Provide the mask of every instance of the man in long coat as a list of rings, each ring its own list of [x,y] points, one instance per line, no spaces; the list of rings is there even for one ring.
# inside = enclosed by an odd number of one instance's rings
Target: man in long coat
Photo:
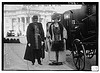
[[[27,45],[25,54],[24,59],[27,60],[31,61],[33,64],[34,66],[35,60],[36,58],[38,62],[38,64],[42,65],[41,62],[40,58],[44,58],[43,48],[42,47],[44,40],[44,33],[43,29],[42,24],[37,22],[38,21],[38,17],[36,14],[35,17],[34,15],[32,19],[33,21],[33,22],[29,24],[28,28],[27,29]]]

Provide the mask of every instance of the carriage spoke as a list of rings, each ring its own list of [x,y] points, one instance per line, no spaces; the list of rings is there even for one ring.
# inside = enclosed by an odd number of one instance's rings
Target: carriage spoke
[[[79,64],[79,70],[80,68],[80,57],[78,62]]]
[[[85,66],[85,50],[83,45],[79,43],[75,42],[74,43],[74,47],[73,45],[74,49],[72,53],[73,53],[73,60],[75,65],[78,70],[83,70]]]
[[[84,60],[81,58],[77,58],[75,65],[76,65],[78,70],[82,70],[84,67]]]
[[[78,60],[78,58],[76,58],[75,66],[76,64],[77,66]]]
[[[81,65],[81,71],[84,67],[85,63],[83,62],[85,62],[84,58],[85,57],[81,58],[80,59],[81,63],[80,61]]]
[[[86,54],[87,58],[91,59],[94,55],[94,52],[96,51],[92,50],[87,50]]]

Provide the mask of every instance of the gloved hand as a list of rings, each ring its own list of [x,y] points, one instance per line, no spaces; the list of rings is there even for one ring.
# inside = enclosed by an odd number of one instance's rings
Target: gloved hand
[[[29,48],[31,45],[29,42],[28,44]]]
[[[45,44],[43,43],[45,42],[41,41],[41,45]]]

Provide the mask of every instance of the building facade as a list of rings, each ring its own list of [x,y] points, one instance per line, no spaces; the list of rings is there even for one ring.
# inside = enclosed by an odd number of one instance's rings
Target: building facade
[[[9,30],[13,30],[13,31],[16,37],[17,36],[25,36],[26,34],[27,26],[30,25],[28,24],[32,22],[32,18],[34,15],[38,15],[39,19],[38,22],[41,22],[43,26],[43,28],[45,32],[46,35],[46,23],[51,21],[51,15],[55,12],[49,9],[51,8],[52,9],[49,5],[49,8],[48,6],[44,7],[38,6],[30,6],[32,5],[28,6],[23,5],[19,6],[18,5],[12,6],[14,5],[10,6],[12,5],[8,6],[10,5],[5,5],[4,8],[4,37],[7,37],[7,32],[11,31]]]

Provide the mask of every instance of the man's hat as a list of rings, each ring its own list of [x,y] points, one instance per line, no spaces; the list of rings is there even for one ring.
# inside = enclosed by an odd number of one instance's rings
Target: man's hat
[[[34,20],[34,19],[38,19],[38,17],[39,16],[35,15],[31,18]]]

